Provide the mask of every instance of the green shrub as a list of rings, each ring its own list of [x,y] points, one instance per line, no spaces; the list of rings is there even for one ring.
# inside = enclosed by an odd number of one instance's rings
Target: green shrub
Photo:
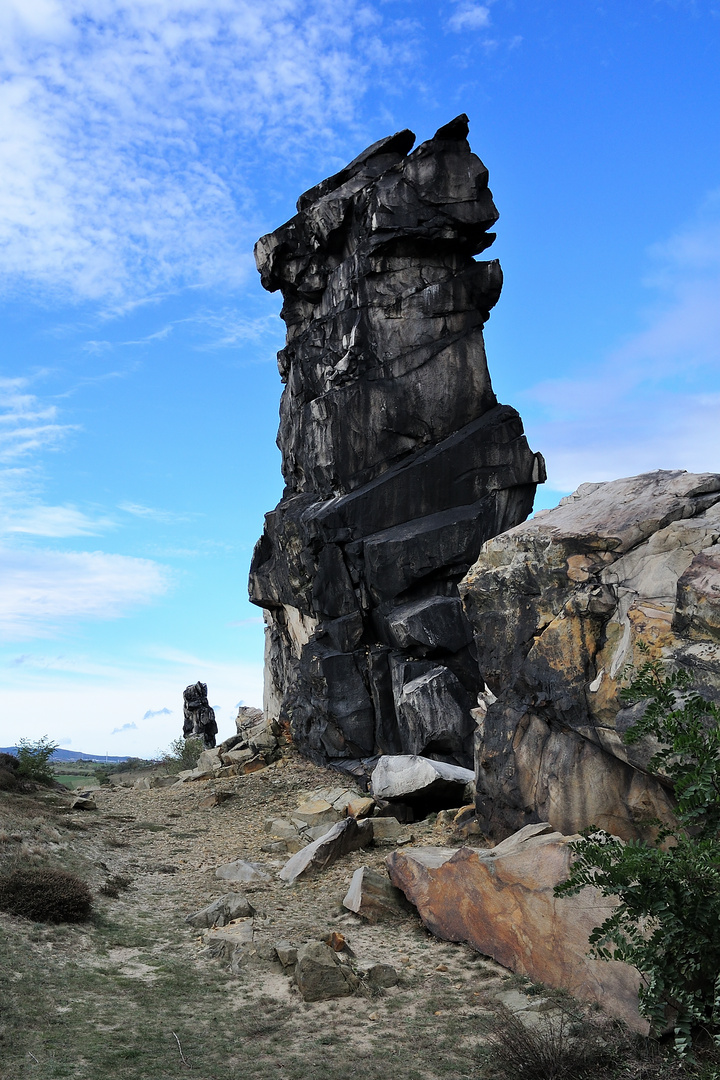
[[[199,757],[205,748],[202,738],[191,737],[186,739],[178,738],[171,743],[170,748],[162,754],[161,761],[169,773],[175,773],[196,768]]]
[[[3,752],[0,755],[0,791],[13,791],[18,789],[21,785],[18,773],[20,763],[16,755]]]
[[[38,922],[78,922],[86,920],[92,912],[92,897],[88,885],[75,875],[62,870],[41,867],[17,869],[0,877],[0,910]]]
[[[661,661],[646,661],[621,696],[625,703],[647,702],[643,716],[625,735],[630,744],[645,735],[652,735],[663,745],[648,765],[672,783],[676,799],[677,826],[671,828],[659,826],[654,842],[622,841],[599,829],[587,829],[582,839],[572,845],[577,857],[567,881],[556,887],[556,895],[573,895],[586,885],[593,885],[605,896],[617,898],[618,907],[590,936],[591,953],[602,960],[617,959],[634,966],[644,978],[639,994],[639,1007],[657,1033],[663,1030],[669,1017],[674,1018],[675,1046],[686,1054],[695,1038],[710,1037],[720,1046],[720,708],[692,691],[692,677],[685,669],[666,675]]]
[[[26,779],[46,784],[53,783],[53,774],[51,764],[52,756],[58,745],[50,741],[45,735],[43,738],[35,742],[19,740],[17,756],[19,763],[18,774]]]

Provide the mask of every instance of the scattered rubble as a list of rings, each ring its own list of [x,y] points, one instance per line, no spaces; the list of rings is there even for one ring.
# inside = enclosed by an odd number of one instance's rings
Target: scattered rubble
[[[185,770],[167,779],[168,783],[184,783],[208,779],[224,779],[249,774],[263,769],[281,757],[283,747],[287,745],[287,739],[279,722],[267,723],[261,710],[240,706],[236,720],[237,733],[216,746],[202,751],[193,770]],[[145,786],[164,786],[151,783]]]

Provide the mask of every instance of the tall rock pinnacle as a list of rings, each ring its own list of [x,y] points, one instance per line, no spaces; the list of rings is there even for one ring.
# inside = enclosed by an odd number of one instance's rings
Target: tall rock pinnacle
[[[503,277],[498,262],[474,260],[495,238],[490,230],[497,218],[485,167],[467,143],[468,121],[462,114],[413,151],[414,135],[406,130],[373,144],[345,168],[299,197],[297,216],[257,242],[255,255],[264,288],[282,291],[287,340],[277,359],[283,383],[278,440],[286,488],[255,549],[250,576],[250,599],[266,610],[265,710],[271,717],[289,720],[298,746],[316,760],[364,758],[377,753],[422,753],[466,765],[472,762],[473,708],[482,683],[456,586],[486,540],[523,521],[531,511],[536,484],[544,480],[543,459],[528,448],[518,412],[496,402],[487,368],[482,328],[499,296]]]

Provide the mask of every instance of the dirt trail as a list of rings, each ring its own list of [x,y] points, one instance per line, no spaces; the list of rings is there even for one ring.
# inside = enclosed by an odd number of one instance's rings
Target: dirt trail
[[[440,942],[428,934],[414,913],[371,927],[341,907],[353,870],[364,865],[381,870],[392,845],[379,845],[350,854],[318,876],[286,887],[275,875],[287,857],[265,854],[265,819],[288,815],[307,793],[341,784],[337,772],[319,768],[294,754],[264,771],[220,783],[209,781],[156,790],[105,787],[93,794],[98,811],[68,811],[69,797],[53,793],[32,799],[3,794],[0,804],[0,858],[52,863],[81,872],[97,893],[97,918],[86,926],[42,926],[0,915],[4,952],[0,974],[0,1079],[71,1077],[93,1080],[100,1074],[146,1080],[192,1075],[199,1080],[276,1077],[355,1080],[359,1069],[366,1080],[432,1080],[436,1077],[477,1077],[485,1027],[499,996],[509,1001],[522,982],[465,946]],[[256,942],[269,946],[285,938],[297,945],[341,931],[359,961],[389,962],[401,973],[397,987],[371,994],[365,987],[351,997],[315,1004],[304,1003],[279,964],[260,960],[232,975],[227,962],[204,955],[201,934],[184,923],[185,917],[229,890],[243,891],[256,909]],[[272,876],[268,883],[236,887],[215,878],[215,868],[238,857],[260,863]],[[403,827],[402,839],[418,843],[450,843],[450,835],[425,822]],[[216,789],[233,793],[223,805],[203,809],[200,802]],[[98,891],[119,880],[116,898]],[[527,1005],[543,1008],[530,987]]]

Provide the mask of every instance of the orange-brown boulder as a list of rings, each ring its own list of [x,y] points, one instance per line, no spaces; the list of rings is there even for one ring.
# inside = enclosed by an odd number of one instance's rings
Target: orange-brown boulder
[[[635,969],[616,961],[599,961],[589,958],[589,935],[609,914],[613,905],[596,890],[587,887],[578,896],[555,898],[553,887],[567,878],[572,857],[569,841],[574,839],[552,831],[545,823],[527,826],[492,849],[427,847],[397,850],[386,859],[391,882],[415,905],[424,924],[440,939],[466,942],[513,971],[556,988],[564,988],[579,999],[596,1002],[637,1031],[647,1034],[648,1026],[638,1011],[639,974]]]

